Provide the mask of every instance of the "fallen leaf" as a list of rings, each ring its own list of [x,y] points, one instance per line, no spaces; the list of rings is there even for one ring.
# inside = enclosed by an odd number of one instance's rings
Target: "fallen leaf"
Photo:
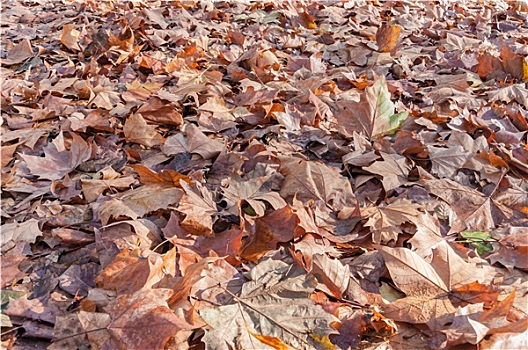
[[[99,203],[95,209],[101,222],[105,225],[109,222],[112,217],[115,219],[124,216],[133,219],[139,218],[150,212],[163,208],[167,208],[168,205],[177,203],[184,193],[181,190],[172,186],[167,186],[163,184],[152,184],[143,186],[139,188],[127,191],[122,195],[103,202]]]
[[[300,349],[320,348],[320,341],[316,341],[336,331],[328,324],[336,319],[306,297],[313,291],[314,281],[309,279],[301,270],[296,269],[281,261],[265,260],[250,271],[249,275],[250,279],[243,287],[241,294],[234,299],[234,303],[204,310],[200,314],[212,329],[207,331],[203,339],[207,346],[219,349],[226,349],[237,344],[245,348],[264,348],[260,342],[256,343],[250,332],[265,336],[277,338],[289,346]],[[280,295],[288,295],[287,304]]]
[[[406,297],[395,301],[384,307],[384,315],[397,321],[426,324],[433,330],[438,329],[450,321],[452,315],[456,310],[447,297],[449,288],[437,273],[433,267],[415,253],[408,249],[404,248],[397,248],[379,247],[386,262],[386,265],[396,286],[406,294]]]
[[[407,117],[409,113],[405,112],[395,114],[395,106],[391,99],[391,95],[388,91],[386,81],[384,77],[379,77],[372,86],[366,88],[361,94],[361,98],[360,102],[355,102],[349,101],[346,105],[342,105],[340,112],[336,115],[340,131],[347,136],[352,136],[353,132],[364,133],[370,140],[381,134],[395,132]]]
[[[374,243],[384,242],[388,242],[392,240],[397,240],[401,230],[400,226],[405,222],[413,222],[414,219],[420,215],[420,206],[407,200],[402,200],[383,206],[361,208],[361,216],[369,219],[365,225],[371,228]]]
[[[348,266],[343,264],[337,259],[333,259],[324,254],[316,254],[311,257],[312,261],[312,269],[310,272],[315,276],[331,291],[336,298],[343,299],[343,293],[348,289],[350,278],[350,271]]]
[[[189,185],[181,181],[181,185],[185,193],[179,201],[179,204],[177,210],[185,215],[185,218],[179,224],[190,234],[203,236],[210,236],[213,231],[213,220],[212,215],[217,213],[216,203],[213,200],[212,195],[206,188],[196,184],[196,190],[192,189]]]
[[[283,198],[276,192],[270,191],[271,183],[267,181],[270,180],[270,176],[263,176],[252,178],[244,182],[242,179],[234,178],[231,180],[229,186],[223,190],[225,198],[226,198],[240,206],[243,201],[247,202],[258,216],[264,216],[266,209],[266,203],[268,203],[275,209],[283,208],[286,204]]]
[[[224,146],[218,141],[209,138],[195,126],[192,123],[186,126],[184,132],[185,136],[180,133],[172,136],[168,138],[161,148],[164,153],[168,155],[172,155],[182,153],[188,153],[199,154],[204,159],[210,159],[215,157],[220,153]]]
[[[25,38],[11,48],[7,54],[6,58],[2,59],[2,65],[14,65],[19,64],[23,62],[29,58],[35,55],[32,48],[31,43],[29,39]]]
[[[128,142],[137,143],[149,147],[155,146],[163,144],[165,140],[157,131],[155,126],[148,125],[144,118],[139,114],[132,114],[126,121],[123,130],[125,137]]]
[[[354,202],[354,195],[348,179],[339,174],[339,170],[319,162],[293,159],[282,166],[280,170],[285,177],[280,193],[281,197],[286,198],[291,198],[295,197],[302,202],[307,202],[311,200],[322,200],[333,208],[338,210],[342,208],[345,204]]]
[[[54,180],[59,180],[72,171],[84,162],[90,159],[92,150],[91,146],[79,136],[75,133],[69,132],[72,137],[70,149],[67,149],[64,143],[64,139],[60,137],[47,145],[44,149],[44,157],[22,154],[21,155],[33,175],[37,176],[43,179]]]
[[[82,50],[79,44],[79,39],[80,33],[79,31],[75,29],[75,25],[70,23],[71,24],[64,24],[63,27],[61,39],[61,43],[69,49],[71,50],[80,51]]]
[[[181,188],[180,179],[188,183],[192,184],[192,180],[188,177],[176,171],[168,169],[163,169],[158,173],[157,173],[146,167],[140,164],[132,165],[131,166],[140,176],[140,180],[143,184],[147,185],[152,184],[171,184],[177,187]]]
[[[87,202],[91,203],[96,201],[99,196],[108,190],[114,189],[118,189],[122,190],[130,188],[136,180],[131,176],[124,177],[115,179],[91,179],[81,180],[81,187],[85,198]]]
[[[39,221],[35,219],[30,219],[20,223],[17,222],[7,223],[1,226],[2,236],[2,244],[1,249],[3,254],[14,247],[18,243],[22,243],[25,245],[35,243],[38,237],[42,236],[42,232],[39,226]]]
[[[376,161],[369,166],[362,168],[367,171],[382,176],[383,187],[387,193],[392,190],[406,183],[409,172],[411,167],[405,157],[392,154],[388,154],[382,153],[383,161]]]
[[[468,161],[472,154],[461,146],[457,145],[447,148],[443,148],[431,146],[428,146],[429,158],[432,163],[432,167],[431,172],[441,178],[452,178],[459,169]]]
[[[167,124],[172,125],[180,125],[184,122],[180,113],[177,109],[176,105],[166,100],[161,99],[157,97],[152,97],[135,112],[140,115],[147,120],[163,125]]]
[[[428,181],[426,187],[428,191],[444,200],[448,203],[461,221],[459,225],[461,229],[486,231],[495,227],[501,220],[504,220],[504,216],[498,216],[499,212],[494,208],[502,209],[502,205],[494,201],[480,192],[447,179],[441,180],[432,180]],[[506,207],[505,212],[509,211]]]
[[[278,243],[291,241],[299,235],[299,231],[297,227],[299,221],[288,205],[276,210],[265,216],[256,218],[253,223],[247,222],[245,226],[249,236],[241,251],[240,256],[245,259],[256,262],[268,251],[276,249]]]
[[[390,52],[393,56],[396,51],[401,31],[401,27],[399,25],[389,24],[385,24],[378,28],[376,35],[376,39],[378,46],[379,52]]]
[[[498,239],[498,244],[499,248],[487,257],[491,263],[499,262],[504,266],[511,270],[515,267],[526,270],[528,270],[528,260],[526,257],[528,253],[528,229],[524,227],[511,227],[509,234],[495,236],[494,238]]]

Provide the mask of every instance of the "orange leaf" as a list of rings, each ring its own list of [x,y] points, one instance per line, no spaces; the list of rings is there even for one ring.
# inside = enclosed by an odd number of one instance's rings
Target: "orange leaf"
[[[182,174],[176,171],[172,170],[165,169],[157,173],[142,165],[130,165],[140,175],[140,179],[141,183],[146,184],[154,184],[156,183],[171,184],[177,187],[181,188],[180,181],[181,179],[188,183],[192,185],[192,181],[189,177]]]
[[[268,336],[266,336],[255,333],[248,329],[248,331],[250,334],[261,342],[267,345],[272,347],[277,350],[289,350],[293,349],[293,348],[282,342],[279,338]]]
[[[389,52],[392,54],[394,54],[396,50],[399,38],[401,32],[401,28],[399,25],[385,24],[379,28],[376,34],[376,40],[379,48],[379,52]]]
[[[304,12],[299,15],[300,21],[300,22],[305,28],[310,29],[315,29],[317,28],[317,24],[314,21],[314,17],[308,13],[306,12]]]

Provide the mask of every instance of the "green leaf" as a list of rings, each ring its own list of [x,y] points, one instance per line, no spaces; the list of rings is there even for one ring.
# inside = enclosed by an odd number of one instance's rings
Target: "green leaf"
[[[399,113],[395,114],[390,117],[389,118],[389,122],[387,126],[388,130],[385,132],[391,134],[397,131],[405,120],[406,120],[409,114],[410,113],[406,111]]]
[[[466,239],[472,243],[477,242],[481,242],[491,238],[491,235],[486,231],[463,231],[459,233],[462,237]]]
[[[464,231],[459,234],[464,238],[471,244],[476,247],[477,251],[479,255],[483,254],[485,252],[489,252],[493,250],[493,248],[490,242],[486,241],[491,238],[490,233],[486,231]]]
[[[25,295],[26,294],[25,292],[9,290],[1,290],[1,309],[4,310],[6,309],[9,303],[9,298],[13,299],[17,299]]]

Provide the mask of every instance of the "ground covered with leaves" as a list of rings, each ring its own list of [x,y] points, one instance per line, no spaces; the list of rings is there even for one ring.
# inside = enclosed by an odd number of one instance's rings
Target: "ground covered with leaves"
[[[7,348],[94,349],[407,349],[471,347],[505,349],[528,348],[528,258],[528,150],[526,142],[528,127],[527,3],[496,1],[307,1],[66,1],[9,1],[2,4],[2,149],[2,246],[2,345]]]

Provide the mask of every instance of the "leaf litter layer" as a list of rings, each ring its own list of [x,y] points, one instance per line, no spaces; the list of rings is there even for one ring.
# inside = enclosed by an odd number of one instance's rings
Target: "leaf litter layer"
[[[528,126],[527,2],[519,1],[424,2],[420,1],[279,2],[135,1],[12,1],[2,6],[1,96],[2,100],[2,256],[2,346],[15,349],[27,347],[117,349],[377,349],[450,348],[458,345],[500,349],[527,348],[528,152],[526,141]]]

